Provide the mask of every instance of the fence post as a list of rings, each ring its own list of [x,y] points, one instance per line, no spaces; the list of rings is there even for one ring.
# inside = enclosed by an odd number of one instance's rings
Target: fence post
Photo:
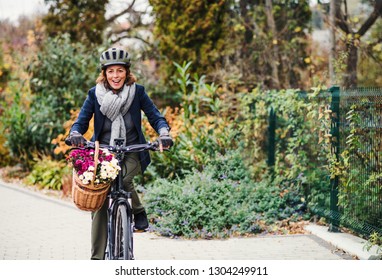
[[[272,106],[269,113],[268,128],[268,158],[267,163],[268,167],[269,167],[273,168],[275,163],[275,139],[276,119],[276,114],[274,111],[273,107]]]
[[[339,159],[340,149],[340,88],[337,86],[333,86],[328,90],[332,93],[331,109],[332,113],[331,122],[331,134],[332,136],[331,151],[335,156],[337,160]],[[340,221],[338,203],[338,191],[339,179],[336,175],[335,178],[331,179],[330,205],[330,219],[329,232],[339,232],[339,223]]]

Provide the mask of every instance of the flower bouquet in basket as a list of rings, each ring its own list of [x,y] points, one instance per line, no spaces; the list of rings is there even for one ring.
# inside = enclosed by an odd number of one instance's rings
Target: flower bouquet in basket
[[[69,163],[73,166],[75,174],[82,185],[87,185],[94,184],[95,188],[97,185],[101,186],[106,184],[110,184],[117,176],[121,166],[118,165],[118,161],[113,154],[106,150],[99,149],[99,152],[97,164],[95,164],[95,151],[92,149],[76,149],[71,151],[67,159]]]
[[[106,198],[111,183],[118,175],[120,168],[118,164],[118,161],[113,154],[106,150],[99,149],[99,142],[95,141],[95,150],[91,149],[76,149],[71,151],[67,159],[69,164],[73,166],[73,175],[72,198],[74,203],[79,209],[87,211],[95,211],[101,208]]]

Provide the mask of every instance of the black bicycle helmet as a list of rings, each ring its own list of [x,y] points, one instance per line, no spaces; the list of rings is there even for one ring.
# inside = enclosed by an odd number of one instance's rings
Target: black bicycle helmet
[[[108,66],[113,65],[123,65],[127,67],[130,67],[130,61],[129,57],[128,52],[118,48],[110,48],[102,53],[100,57],[100,61],[102,69],[104,69]]]

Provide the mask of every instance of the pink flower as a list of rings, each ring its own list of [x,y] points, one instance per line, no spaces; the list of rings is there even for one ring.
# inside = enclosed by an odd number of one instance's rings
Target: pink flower
[[[100,183],[108,183],[116,178],[120,169],[120,168],[114,159],[115,156],[106,151],[99,150],[99,154],[95,180]],[[94,173],[94,150],[88,149],[76,149],[72,150],[66,160],[71,164],[78,175],[82,175],[86,172]],[[107,167],[107,175],[106,177],[104,171],[101,178],[101,173],[104,168],[105,163]],[[83,182],[84,184],[88,184],[90,182]],[[107,164],[111,162],[111,165]]]

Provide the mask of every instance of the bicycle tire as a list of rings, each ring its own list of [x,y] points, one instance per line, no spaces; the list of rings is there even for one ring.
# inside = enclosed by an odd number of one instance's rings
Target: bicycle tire
[[[121,204],[117,206],[115,221],[114,240],[114,246],[113,259],[120,260],[134,260],[133,251],[132,225],[131,217],[128,214],[128,208],[125,204]]]

